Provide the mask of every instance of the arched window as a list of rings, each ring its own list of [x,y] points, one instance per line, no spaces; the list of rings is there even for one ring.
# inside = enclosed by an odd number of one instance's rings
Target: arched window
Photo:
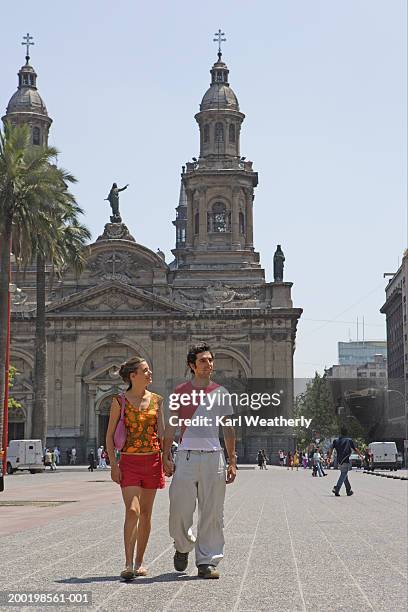
[[[239,212],[239,230],[240,234],[244,234],[245,232],[244,218],[244,214],[241,212]]]
[[[227,210],[226,205],[222,202],[215,202],[212,208],[211,225],[211,232],[224,233],[230,231],[230,214]]]
[[[218,82],[222,82],[223,80],[223,72],[221,71],[217,71],[216,76],[217,83]]]
[[[194,234],[196,234],[196,236],[199,232],[199,213],[195,213],[194,222]]]
[[[231,143],[235,143],[236,141],[236,137],[235,126],[234,124],[230,124],[229,127],[229,142]]]
[[[34,127],[33,130],[32,139],[33,137],[33,145],[39,145],[41,144],[40,139],[40,128],[38,127]]]
[[[224,141],[224,127],[222,123],[220,122],[219,122],[215,124],[215,141],[218,143],[223,143]]]
[[[204,143],[208,143],[210,140],[210,128],[208,124],[205,124],[204,126],[203,135]]]

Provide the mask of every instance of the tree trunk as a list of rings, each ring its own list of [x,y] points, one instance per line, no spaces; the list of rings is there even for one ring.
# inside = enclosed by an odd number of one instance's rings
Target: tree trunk
[[[11,217],[5,221],[4,233],[0,236],[0,450],[2,446],[4,415],[4,411],[5,375],[6,353],[8,318],[8,296],[10,277],[10,255],[12,224],[12,219]]]
[[[41,439],[45,449],[46,443],[48,418],[47,399],[47,358],[46,335],[46,288],[45,259],[41,254],[37,255],[36,270],[36,306],[35,350],[34,373],[34,387],[33,420],[32,437],[35,439]]]

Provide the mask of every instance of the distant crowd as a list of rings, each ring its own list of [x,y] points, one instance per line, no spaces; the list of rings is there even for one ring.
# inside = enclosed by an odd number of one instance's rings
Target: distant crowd
[[[336,456],[331,458],[327,452],[323,452],[319,446],[313,446],[303,451],[296,448],[294,452],[290,451],[285,451],[281,449],[278,451],[279,465],[289,470],[299,469],[299,467],[312,470],[312,477],[322,477],[327,475],[325,469],[336,468]],[[257,456],[257,464],[259,469],[266,470],[268,463],[272,463],[268,457],[264,449],[259,449]],[[372,462],[372,454],[368,447],[364,450],[364,459],[361,463],[361,466],[367,469]]]

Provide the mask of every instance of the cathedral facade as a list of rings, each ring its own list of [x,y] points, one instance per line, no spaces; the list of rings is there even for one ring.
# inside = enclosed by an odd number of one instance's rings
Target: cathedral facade
[[[180,193],[174,224],[176,236],[173,261],[167,264],[162,252],[156,253],[135,241],[126,225],[114,217],[88,249],[85,269],[78,278],[70,269],[49,290],[47,303],[48,403],[48,445],[59,445],[62,450],[75,446],[81,458],[104,442],[112,395],[122,389],[118,371],[121,363],[136,353],[145,356],[153,370],[153,390],[165,396],[186,376],[186,356],[189,345],[206,339],[215,352],[215,380],[236,391],[248,389],[253,381],[286,380],[285,416],[291,416],[293,401],[293,361],[297,322],[303,310],[292,307],[291,282],[283,282],[283,253],[277,249],[274,282],[266,282],[259,255],[254,248],[253,225],[254,191],[259,181],[252,163],[240,155],[240,135],[245,116],[240,110],[237,98],[229,83],[229,71],[220,54],[211,69],[211,81],[195,117],[199,130],[200,156],[182,167]],[[29,268],[24,275],[14,269],[13,282],[23,292],[13,300],[11,362],[18,370],[12,394],[23,406],[9,414],[11,438],[30,437],[32,420],[35,315],[35,268]],[[26,63],[19,72],[18,89],[10,100],[3,120],[30,124],[33,145],[46,144],[51,121],[37,89],[37,76],[26,55]],[[258,449],[263,448],[274,457],[280,447],[293,448],[293,436],[290,429],[237,429],[239,461],[254,461]]]

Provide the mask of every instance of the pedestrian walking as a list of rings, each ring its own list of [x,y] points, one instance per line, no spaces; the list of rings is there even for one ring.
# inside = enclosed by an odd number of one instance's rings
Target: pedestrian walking
[[[74,446],[71,450],[70,463],[71,465],[75,465],[76,463],[76,449]]]
[[[264,469],[264,457],[262,453],[262,452],[261,448],[258,452],[257,457],[257,461],[259,469]]]
[[[147,571],[143,564],[144,556],[150,533],[152,511],[157,489],[164,489],[165,483],[161,453],[164,429],[163,406],[163,397],[146,389],[152,383],[152,372],[144,357],[136,356],[123,363],[118,373],[128,385],[126,393],[113,397],[106,438],[106,444],[110,462],[112,480],[121,486],[122,495],[125,506],[124,538],[125,558],[125,567],[120,576],[127,581],[137,576],[145,576]],[[124,409],[124,423],[126,431],[126,441],[121,449],[119,462],[117,461],[114,444],[114,434]]]
[[[284,453],[282,449],[280,449],[278,455],[279,453],[279,464],[282,468],[284,464]]]
[[[306,469],[308,468],[308,456],[306,452],[304,454],[303,452],[303,457],[302,462],[303,468]]]
[[[268,458],[266,454],[265,449],[262,449],[263,461],[263,469],[267,470],[267,466]]]
[[[102,457],[103,445],[99,446],[97,450],[98,464],[98,468],[101,469],[102,467]]]
[[[55,461],[56,465],[59,465],[60,463],[60,451],[58,446],[55,446],[54,451],[53,450],[55,457]]]
[[[90,450],[90,451],[88,455],[88,460],[89,464],[88,469],[92,474],[95,468],[95,458],[93,450]]]
[[[50,451],[51,464],[50,465],[52,471],[54,471],[57,469],[56,464],[56,456],[55,451]]]
[[[334,440],[329,452],[331,457],[332,451],[336,449],[338,466],[340,470],[340,475],[338,479],[337,484],[333,487],[332,491],[336,496],[340,496],[340,490],[343,484],[345,485],[347,496],[351,496],[354,493],[349,482],[348,473],[352,468],[350,460],[350,456],[353,450],[359,455],[362,460],[364,460],[364,456],[355,445],[353,440],[348,435],[347,427],[343,426],[340,431],[340,435],[338,439]]]
[[[191,347],[187,356],[187,364],[193,379],[178,386],[173,397],[189,398],[188,404],[180,401],[172,412],[172,417],[166,426],[164,446],[164,467],[167,474],[173,474],[170,490],[170,515],[169,519],[170,535],[174,539],[175,552],[173,560],[176,571],[186,571],[189,553],[195,548],[195,558],[199,577],[208,579],[219,578],[217,567],[224,554],[223,515],[226,484],[234,482],[236,475],[235,440],[235,428],[221,421],[226,450],[229,462],[227,470],[224,453],[220,444],[217,421],[217,417],[223,419],[233,413],[228,392],[225,388],[211,381],[214,365],[214,357],[209,345],[202,343]],[[170,450],[178,422],[180,426],[180,439],[175,461],[175,472]],[[197,536],[192,531],[194,511],[198,504],[198,515]],[[194,416],[199,418],[197,426],[186,426],[185,420]],[[205,422],[199,417],[206,417],[211,420]]]
[[[99,466],[102,469],[107,469],[107,456],[108,456],[103,446],[101,448],[101,454]]]
[[[72,450],[68,449],[66,451],[66,457],[67,465],[70,465],[71,461],[71,451]]]
[[[315,451],[313,456],[314,464],[316,467],[317,473],[319,477],[322,477],[327,475],[324,471],[322,465],[322,458],[319,447],[317,447]]]
[[[292,455],[290,451],[288,451],[287,456],[287,467],[288,471],[289,469],[293,470],[293,459]]]
[[[293,461],[293,465],[296,469],[296,471],[298,471],[299,465],[299,454],[297,450],[296,450],[294,454]]]

